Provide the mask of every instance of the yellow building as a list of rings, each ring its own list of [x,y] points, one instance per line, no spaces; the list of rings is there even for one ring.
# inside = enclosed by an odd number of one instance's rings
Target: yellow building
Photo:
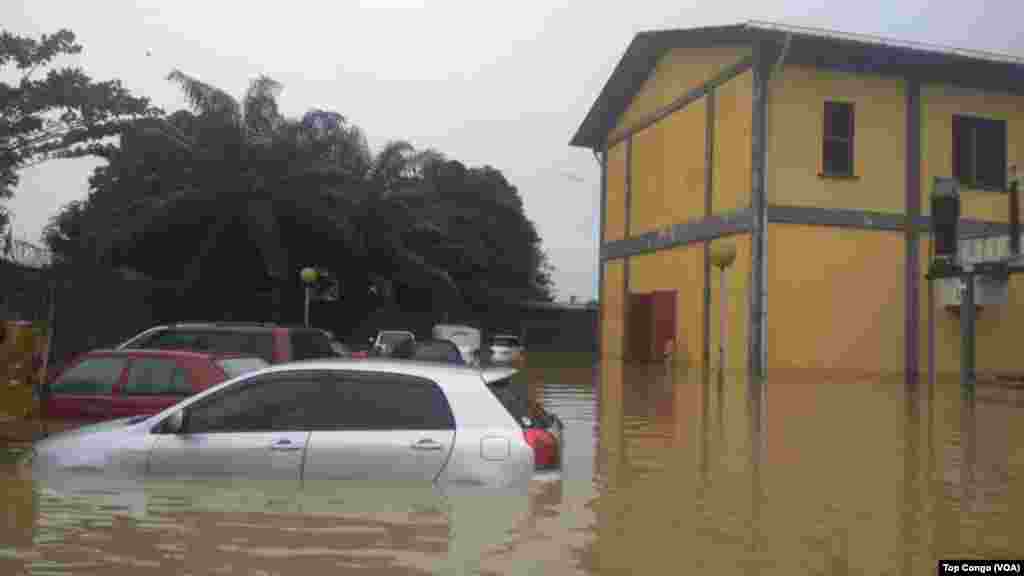
[[[979,236],[1008,234],[1007,169],[1024,163],[1024,59],[924,46],[802,28],[754,22],[730,26],[638,33],[570,143],[595,150],[602,162],[600,266],[601,353],[608,357],[651,359],[669,353],[690,367],[718,369],[719,325],[727,328],[726,367],[755,374],[787,368],[905,373],[910,379],[926,369],[929,312],[933,310],[936,371],[956,373],[959,360],[959,317],[925,278],[930,248],[930,195],[935,177],[956,177],[961,186],[961,234]],[[1024,277],[1011,277],[1006,303],[982,309],[977,321],[978,371],[1022,371],[1024,363],[1018,344],[1024,325]],[[736,261],[726,270],[725,323],[720,316],[719,274],[709,256],[715,243],[729,243],[736,249]]]

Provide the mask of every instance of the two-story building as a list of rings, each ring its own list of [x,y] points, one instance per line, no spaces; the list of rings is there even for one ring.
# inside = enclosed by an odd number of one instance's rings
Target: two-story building
[[[961,232],[969,236],[1008,234],[1007,173],[1012,165],[1024,165],[1024,59],[772,24],[752,22],[733,26],[647,32],[636,35],[570,143],[599,153],[602,167],[600,261],[601,355],[650,360],[668,351],[691,368],[718,368],[719,325],[727,328],[727,368],[763,375],[766,370],[796,368],[905,373],[911,379],[926,369],[929,311],[933,312],[936,371],[956,373],[959,359],[959,317],[925,280],[931,245],[929,199],[935,177],[956,177],[961,186]],[[1024,330],[1024,278],[1012,278],[1005,304],[983,308],[977,322],[978,371],[1024,371],[1020,344]],[[729,242],[736,250],[736,261],[728,268],[724,323],[719,314],[720,272],[711,265],[712,245]]]

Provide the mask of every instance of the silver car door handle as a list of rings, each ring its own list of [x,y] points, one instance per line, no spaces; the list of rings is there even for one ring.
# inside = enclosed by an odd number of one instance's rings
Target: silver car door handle
[[[411,448],[414,450],[435,451],[443,449],[443,445],[431,439],[422,439],[411,445]]]
[[[271,444],[270,449],[274,451],[296,451],[301,450],[302,446],[294,444],[288,439],[280,439]]]

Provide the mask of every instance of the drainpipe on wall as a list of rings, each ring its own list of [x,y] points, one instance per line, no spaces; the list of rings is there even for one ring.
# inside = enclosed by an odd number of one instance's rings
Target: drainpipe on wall
[[[760,345],[761,360],[760,364],[762,376],[766,375],[768,355],[767,340],[768,281],[767,210],[767,200],[769,196],[769,180],[768,176],[770,163],[768,156],[769,145],[767,146],[768,138],[771,133],[770,124],[771,117],[766,104],[766,111],[764,123],[766,144],[764,153],[765,160],[762,172],[762,189],[766,205],[761,215],[762,220],[761,227],[762,233],[760,238],[762,245],[761,254],[762,278],[760,311],[761,315],[760,330],[761,347]],[[768,82],[779,75],[782,70],[790,50],[793,34],[787,32],[780,53],[769,74]]]
[[[1009,240],[1010,256],[1015,257],[1020,256],[1020,229],[1019,206],[1019,180],[1017,177],[1016,165],[1011,165],[1009,169],[1010,178],[1009,191],[1009,220],[1010,236]]]
[[[599,153],[597,148],[591,149],[598,165],[601,179],[599,197],[599,225],[597,242],[598,246],[597,262],[598,288],[598,299],[596,329],[597,333],[596,353],[599,359],[606,353],[603,347],[603,337],[605,328],[603,318],[605,300],[604,273],[604,262],[602,257],[604,237],[607,177],[606,169],[607,151]]]

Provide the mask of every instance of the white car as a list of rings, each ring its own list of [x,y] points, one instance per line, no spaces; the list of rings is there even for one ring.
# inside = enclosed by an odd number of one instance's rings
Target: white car
[[[512,363],[520,360],[522,356],[523,348],[517,336],[510,335],[497,335],[493,337],[490,348],[492,363]]]
[[[115,420],[48,437],[34,445],[33,474],[46,475],[48,471],[81,470],[178,477],[236,477],[308,481],[433,482],[440,485],[519,486],[529,482],[535,467],[534,451],[525,437],[522,426],[487,386],[484,372],[474,369],[443,364],[379,359],[326,359],[276,365],[222,383],[151,416]]]

